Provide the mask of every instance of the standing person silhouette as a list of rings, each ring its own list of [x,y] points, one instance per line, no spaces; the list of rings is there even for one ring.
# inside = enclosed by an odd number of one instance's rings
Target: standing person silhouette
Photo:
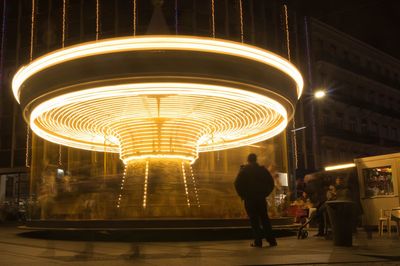
[[[277,242],[273,234],[271,224],[268,216],[266,198],[272,191],[274,187],[274,182],[272,177],[268,170],[264,166],[260,166],[257,162],[257,155],[252,153],[248,155],[247,160],[248,164],[242,166],[238,174],[234,183],[237,193],[244,201],[244,205],[250,221],[254,236],[254,241],[250,246],[257,247],[262,247],[262,239],[265,237],[270,246],[276,246]]]

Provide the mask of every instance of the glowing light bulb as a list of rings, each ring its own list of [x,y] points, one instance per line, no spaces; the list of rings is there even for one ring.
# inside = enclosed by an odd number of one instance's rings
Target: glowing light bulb
[[[315,97],[315,98],[319,99],[325,97],[326,95],[325,91],[321,90],[317,90],[319,91],[316,91],[314,95]]]

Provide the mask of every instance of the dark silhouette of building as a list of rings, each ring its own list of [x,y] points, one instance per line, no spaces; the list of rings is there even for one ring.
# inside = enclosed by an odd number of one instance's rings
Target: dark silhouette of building
[[[300,131],[297,135],[300,158],[302,164],[299,168],[319,170],[328,165],[351,162],[356,158],[362,156],[385,154],[399,151],[400,143],[399,139],[400,129],[400,60],[382,52],[338,30],[315,19],[305,18],[303,30],[305,38],[303,60],[304,65],[303,72],[306,77],[308,85],[302,98],[296,115],[297,125],[306,126],[304,132]],[[319,90],[324,90],[326,94],[325,98],[315,99],[314,93]]]

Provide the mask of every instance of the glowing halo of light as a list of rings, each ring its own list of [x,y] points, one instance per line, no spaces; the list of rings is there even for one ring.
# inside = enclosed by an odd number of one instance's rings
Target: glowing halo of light
[[[38,136],[55,143],[71,147],[102,152],[117,152],[125,164],[138,160],[156,158],[177,159],[193,163],[198,157],[199,152],[223,150],[252,144],[271,138],[282,132],[293,115],[295,104],[303,89],[303,80],[298,70],[287,60],[268,51],[245,44],[211,38],[183,36],[144,36],[107,39],[68,47],[55,51],[36,59],[16,73],[12,82],[14,96],[21,105],[24,117]]]
[[[45,101],[35,107],[32,111],[30,117],[31,128],[39,136],[50,141],[67,146],[90,150],[120,153],[121,159],[126,163],[135,160],[153,158],[171,158],[194,162],[197,158],[197,153],[206,151],[228,149],[258,142],[272,137],[283,131],[287,124],[287,111],[280,103],[268,97],[241,89],[207,84],[181,83],[134,83],[128,84],[100,87],[64,94]],[[131,138],[131,131],[149,130],[159,117],[154,115],[156,101],[154,96],[161,96],[161,118],[172,120],[172,126],[163,128],[164,135],[160,142],[168,142],[168,138],[173,136],[175,143],[185,143],[174,147],[175,151],[169,153],[167,149],[159,152],[132,155],[131,148],[147,150],[151,144],[133,144],[124,140],[124,134]],[[144,110],[140,103],[143,99],[154,102],[148,104],[148,109]],[[177,124],[180,129],[180,137],[175,136],[174,132],[170,132]],[[128,102],[137,107],[135,110],[123,109]],[[109,146],[104,147],[104,135],[111,136],[108,142]],[[151,126],[142,121],[151,117]],[[103,131],[115,122],[109,132]],[[210,134],[214,134],[215,139],[210,140]],[[128,147],[128,152],[124,151],[124,147]],[[149,111],[154,113],[149,116]],[[167,109],[163,109],[165,103]],[[197,109],[192,107],[198,105]]]
[[[301,74],[292,64],[282,57],[263,49],[245,44],[220,39],[188,36],[145,36],[143,37],[123,37],[85,43],[52,52],[36,59],[26,66],[21,68],[15,75],[12,82],[12,87],[13,93],[18,102],[20,101],[20,92],[22,84],[32,76],[41,71],[52,66],[76,59],[103,54],[127,51],[171,50],[190,51],[199,51],[218,54],[225,54],[248,59],[262,63],[276,68],[285,73],[296,82],[297,97],[300,98],[303,88],[304,83]]]

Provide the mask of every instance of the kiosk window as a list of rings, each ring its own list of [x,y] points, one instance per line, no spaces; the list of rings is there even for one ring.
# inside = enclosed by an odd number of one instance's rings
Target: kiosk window
[[[394,195],[393,185],[392,172],[392,166],[381,166],[383,167],[367,168],[363,169],[363,177],[364,181],[365,197],[371,197],[383,195]]]

